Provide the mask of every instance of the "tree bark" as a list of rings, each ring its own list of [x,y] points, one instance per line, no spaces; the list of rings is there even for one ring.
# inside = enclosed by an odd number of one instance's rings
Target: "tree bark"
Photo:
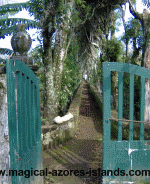
[[[42,29],[43,43],[43,50],[44,48],[42,59],[44,66],[45,85],[44,88],[44,104],[43,102],[44,110],[44,119],[47,119],[48,124],[49,123],[53,122],[53,118],[57,115],[57,97],[55,94],[54,72],[54,65],[52,57],[52,46],[51,48],[52,42],[52,37],[55,32],[56,32],[55,21],[56,12],[54,4],[49,0],[48,0],[46,6],[44,6],[43,13],[40,19],[40,25]]]
[[[49,32],[47,30],[47,34],[44,32],[46,32],[44,29],[43,32],[44,37],[43,41],[43,45],[44,51],[42,59],[43,60],[44,68],[45,83],[44,90],[44,104],[43,102],[44,110],[44,116],[43,118],[45,119],[50,116],[51,112],[48,110],[53,108],[50,108],[50,105],[52,105],[52,103],[48,103],[49,100],[48,99],[53,90],[53,74],[52,65],[53,65],[52,61],[52,57],[51,42],[51,36],[49,36]],[[52,95],[51,96],[52,98]]]

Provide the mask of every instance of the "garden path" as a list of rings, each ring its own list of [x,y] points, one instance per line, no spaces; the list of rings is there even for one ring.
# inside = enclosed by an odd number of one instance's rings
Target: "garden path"
[[[77,131],[75,137],[68,141],[60,145],[54,149],[47,150],[44,154],[43,161],[43,167],[48,169],[48,171],[57,170],[69,170],[64,172],[64,174],[71,170],[84,170],[84,172],[88,172],[90,169],[93,170],[102,169],[102,114],[101,110],[97,107],[92,95],[90,93],[88,84],[84,81],[80,111],[78,122],[78,126]],[[65,184],[102,184],[101,177],[95,176],[90,176],[88,174],[84,176],[56,176],[48,175],[45,179],[45,183],[50,184],[50,183]]]

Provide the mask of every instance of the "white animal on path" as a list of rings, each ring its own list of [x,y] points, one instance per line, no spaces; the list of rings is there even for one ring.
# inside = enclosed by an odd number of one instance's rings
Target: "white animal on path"
[[[53,121],[58,124],[60,124],[64,122],[69,120],[74,117],[71,113],[66,114],[65,116],[61,117],[59,116],[55,117]]]

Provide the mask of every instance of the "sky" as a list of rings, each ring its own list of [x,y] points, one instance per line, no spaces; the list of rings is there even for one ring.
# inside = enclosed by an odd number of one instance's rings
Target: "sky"
[[[12,36],[8,36],[4,39],[0,39],[0,47],[3,48],[7,48],[12,49],[10,41]],[[32,19],[33,21],[34,17],[30,17],[30,16],[27,11],[23,10],[25,11],[22,11],[15,15],[14,17],[19,18],[21,18]],[[143,11],[143,7],[144,8],[141,2],[141,0],[137,0],[137,3],[136,10],[140,13],[144,12]],[[30,35],[32,39],[36,39],[36,29],[29,29],[31,30],[27,30],[27,31]],[[126,10],[125,18],[126,22],[130,17],[134,17],[130,14],[129,10],[129,6],[127,3]],[[119,28],[119,32],[116,33],[116,37],[120,37],[123,34],[124,30],[123,26],[122,24]],[[31,47],[31,49],[30,50],[34,48],[35,48],[38,43],[37,41],[33,41]],[[12,2],[16,2],[17,3],[25,2],[28,0],[12,0]]]

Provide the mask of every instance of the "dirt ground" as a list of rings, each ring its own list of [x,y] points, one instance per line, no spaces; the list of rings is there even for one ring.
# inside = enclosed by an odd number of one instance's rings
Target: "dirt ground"
[[[63,176],[53,176],[50,174],[44,178],[44,182],[48,184],[52,183],[63,184],[101,184],[102,180],[100,176],[92,176],[88,173],[83,176],[82,171],[87,172],[98,169],[102,169],[102,114],[101,110],[96,107],[95,102],[89,91],[89,88],[86,82],[84,82],[80,112],[79,116],[78,127],[75,137],[67,142],[60,145],[54,149],[50,149],[43,152],[43,168],[47,168],[48,172],[52,172],[52,170],[62,170]],[[68,173],[71,170],[77,170],[76,173],[81,172],[78,176],[76,175],[69,176]]]

